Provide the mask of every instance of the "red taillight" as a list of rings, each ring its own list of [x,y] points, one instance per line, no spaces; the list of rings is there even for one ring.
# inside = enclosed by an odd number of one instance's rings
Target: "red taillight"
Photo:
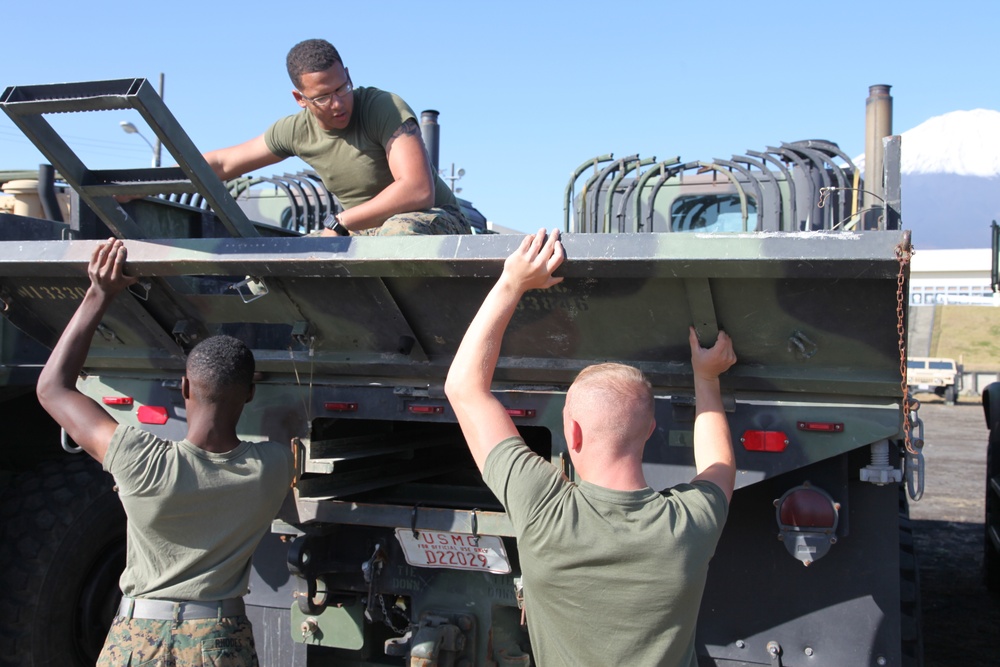
[[[444,406],[428,405],[408,405],[408,412],[416,414],[444,414]]]
[[[741,441],[745,449],[749,451],[774,452],[783,452],[789,443],[787,435],[782,432],[750,430],[744,432]]]
[[[839,433],[844,431],[844,427],[843,423],[817,422],[811,422],[799,421],[797,424],[797,428],[804,431],[825,432]]]
[[[774,502],[776,510],[776,519],[779,529],[778,538],[782,540],[789,554],[807,566],[826,555],[837,540],[836,534],[841,506],[826,492],[818,487],[814,487],[807,481],[801,485],[790,489]]]
[[[838,511],[839,507],[828,494],[820,490],[806,486],[800,486],[789,491],[777,502],[779,525],[802,529],[825,530],[829,531],[835,528],[838,522]]]
[[[129,406],[133,404],[133,398],[125,396],[105,396],[102,400],[104,404],[109,405],[122,405]]]
[[[536,411],[533,409],[522,409],[508,408],[506,411],[508,415],[512,417],[527,418],[532,418],[536,416]]]
[[[168,414],[165,407],[157,406],[140,406],[137,412],[137,418],[140,423],[147,424],[161,425],[166,423],[168,419]]]
[[[326,402],[324,405],[325,410],[337,412],[355,412],[358,408],[358,404],[354,402]]]

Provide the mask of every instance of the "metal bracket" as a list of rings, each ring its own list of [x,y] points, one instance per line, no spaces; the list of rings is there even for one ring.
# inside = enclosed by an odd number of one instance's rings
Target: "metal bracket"
[[[247,276],[244,280],[230,286],[230,288],[237,292],[245,304],[248,304],[267,295],[269,291],[265,283],[260,279],[253,276]]]

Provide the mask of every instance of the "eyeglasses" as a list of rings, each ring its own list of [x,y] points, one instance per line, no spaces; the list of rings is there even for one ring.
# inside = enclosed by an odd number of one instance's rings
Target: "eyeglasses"
[[[319,108],[324,108],[330,105],[334,96],[340,98],[344,98],[353,91],[353,85],[349,78],[348,82],[343,85],[334,92],[319,96],[315,98],[310,98],[299,92],[302,98]]]

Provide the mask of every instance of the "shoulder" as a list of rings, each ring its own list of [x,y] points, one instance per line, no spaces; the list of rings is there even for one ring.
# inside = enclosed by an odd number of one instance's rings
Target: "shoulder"
[[[308,110],[304,109],[298,113],[286,116],[274,122],[267,130],[264,135],[265,142],[269,150],[276,155],[287,157],[294,155],[295,140],[308,135],[310,131],[310,122],[312,117]]]
[[[716,483],[706,480],[700,480],[690,483],[680,484],[664,491],[663,496],[668,503],[684,508],[690,513],[710,517],[720,524],[724,523],[728,513],[729,503],[726,498],[724,491]]]
[[[251,455],[260,460],[265,469],[286,470],[289,476],[294,473],[294,454],[289,446],[282,445],[273,441],[260,441],[256,442],[248,442],[248,451],[252,453]]]
[[[500,442],[488,453],[483,472],[484,477],[507,473],[520,460],[529,460],[533,458],[543,461],[538,455],[531,451],[523,439],[519,437],[509,437]]]
[[[358,88],[356,92],[356,109],[362,128],[373,139],[385,145],[402,124],[409,120],[416,120],[416,115],[408,105],[398,95],[375,88]]]
[[[395,111],[402,115],[407,115],[415,118],[415,115],[411,107],[397,94],[372,87],[359,87],[355,91],[359,105],[365,108],[370,109],[386,111]]]

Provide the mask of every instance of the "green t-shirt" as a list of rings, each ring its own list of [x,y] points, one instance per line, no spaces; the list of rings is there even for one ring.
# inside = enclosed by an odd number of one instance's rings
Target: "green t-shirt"
[[[397,95],[369,87],[354,88],[354,106],[349,125],[343,130],[323,130],[308,109],[278,120],[265,133],[265,144],[273,154],[281,158],[296,156],[308,163],[318,173],[326,188],[336,196],[347,209],[372,199],[394,181],[387,159],[386,146],[393,135],[405,121],[417,118],[409,106]],[[439,175],[435,177],[435,206],[457,205],[454,195]]]
[[[270,442],[242,442],[234,449],[223,454],[207,452],[186,441],[167,441],[132,426],[120,425],[116,430],[104,460],[104,469],[113,475],[127,518],[127,561],[120,582],[122,592],[128,596],[157,599],[207,601],[246,595],[253,553],[287,495],[294,472],[293,456],[289,448]]]
[[[696,667],[694,633],[710,560],[722,531],[729,505],[720,487],[707,481],[679,485],[661,494],[649,488],[636,491],[617,491],[587,483],[571,484],[554,466],[532,452],[519,437],[501,442],[490,454],[484,467],[484,480],[502,502],[515,529],[523,583],[527,621],[535,663],[547,667],[562,665],[569,667],[616,665]]]

